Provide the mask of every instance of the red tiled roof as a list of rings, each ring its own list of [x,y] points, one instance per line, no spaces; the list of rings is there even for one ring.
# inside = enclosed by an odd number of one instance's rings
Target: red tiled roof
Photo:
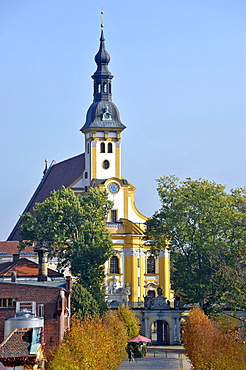
[[[32,337],[32,329],[14,329],[10,334],[0,345],[0,357],[12,357],[10,358],[17,357],[25,356],[29,355],[29,353]]]
[[[11,256],[14,254],[20,253],[17,247],[19,245],[19,241],[0,241],[0,253],[7,253],[6,256]],[[30,253],[28,252],[33,252],[33,248],[32,246],[28,246],[25,248],[25,252]]]
[[[1,278],[6,277],[11,277],[12,272],[16,272],[17,276],[17,278],[20,277],[37,277],[38,275],[38,264],[25,258],[21,258],[13,262],[9,262],[1,263],[0,266],[0,276]],[[63,274],[60,273],[54,270],[48,268],[48,276],[51,277],[63,277]]]
[[[59,190],[62,186],[69,187],[76,181],[80,178],[85,167],[84,153],[50,166],[40,183],[31,199],[23,213],[28,212],[33,213],[33,208],[36,203],[43,202],[46,198],[50,196],[51,191],[55,190]],[[19,220],[8,238],[8,241],[12,241],[20,239],[18,228],[21,222],[20,218]]]

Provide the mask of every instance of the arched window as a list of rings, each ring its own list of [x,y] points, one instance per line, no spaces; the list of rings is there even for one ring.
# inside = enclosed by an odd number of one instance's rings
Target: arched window
[[[147,258],[147,273],[150,274],[155,274],[155,260],[153,256],[151,256]]]
[[[101,91],[101,84],[99,82],[97,85],[97,92],[100,93]]]
[[[112,256],[110,260],[110,273],[114,274],[118,274],[119,272],[119,261],[117,256]]]
[[[112,143],[110,143],[112,142],[108,143],[108,153],[112,153],[113,151]]]
[[[109,92],[111,95],[111,84],[109,83],[108,87],[109,85]]]
[[[105,144],[103,141],[100,146],[100,149],[101,153],[105,153]]]
[[[103,86],[103,92],[106,93],[107,93],[107,83],[104,83]]]

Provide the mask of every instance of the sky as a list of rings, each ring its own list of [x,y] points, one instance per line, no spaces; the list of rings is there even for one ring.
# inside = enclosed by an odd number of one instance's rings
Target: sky
[[[84,149],[84,137],[80,130],[84,123],[87,110],[92,102],[92,75],[96,69],[94,57],[99,48],[100,28],[100,13],[103,5],[106,43],[106,48],[111,57],[109,69],[113,75],[113,101],[119,109],[122,121],[127,127],[122,136],[122,176],[136,187],[135,196],[136,205],[140,212],[149,217],[160,207],[155,181],[162,176],[174,174],[180,178],[205,179],[226,185],[226,190],[246,186],[246,26],[246,0],[89,0],[0,0],[0,166],[1,170],[0,193],[0,240],[6,240],[42,178],[45,158],[58,162],[82,153]]]

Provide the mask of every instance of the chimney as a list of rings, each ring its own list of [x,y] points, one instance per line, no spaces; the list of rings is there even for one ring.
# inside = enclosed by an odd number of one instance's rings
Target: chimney
[[[17,274],[14,270],[11,275],[11,282],[16,282],[17,278]]]
[[[39,266],[38,275],[38,281],[47,281],[48,279],[48,253],[46,249],[44,248],[40,248],[35,250],[38,254],[38,262]]]
[[[16,262],[19,258],[20,254],[19,256],[19,253],[15,253],[17,254],[13,254],[13,262]]]

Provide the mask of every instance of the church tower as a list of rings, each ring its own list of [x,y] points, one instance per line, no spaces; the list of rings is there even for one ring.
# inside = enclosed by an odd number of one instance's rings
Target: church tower
[[[85,135],[85,169],[82,183],[84,187],[84,191],[88,192],[88,187],[92,185],[92,180],[110,178],[121,178],[121,132],[126,128],[121,122],[119,112],[116,106],[112,101],[112,81],[113,77],[108,68],[110,57],[105,48],[105,42],[103,28],[101,34],[99,50],[95,57],[95,61],[97,65],[97,69],[91,78],[94,80],[93,89],[94,100],[88,110],[85,124],[81,130]],[[117,186],[112,184],[111,189],[117,191]]]
[[[157,287],[161,285],[164,289],[164,295],[170,300],[170,293],[169,256],[167,251],[163,251],[157,258],[149,255],[148,246],[144,243],[145,222],[147,218],[138,211],[135,205],[134,198],[135,187],[121,176],[121,134],[126,127],[122,124],[118,109],[112,101],[112,82],[113,76],[109,70],[110,55],[106,52],[104,33],[102,28],[101,33],[99,50],[95,57],[97,68],[92,77],[93,81],[93,102],[87,112],[85,123],[81,130],[85,137],[85,167],[80,184],[82,194],[86,194],[92,185],[108,191],[109,199],[113,201],[114,205],[107,221],[107,227],[111,234],[114,245],[115,254],[106,264],[105,269],[107,290],[109,303],[118,305],[128,301],[134,306],[140,305],[146,295],[155,296]]]

